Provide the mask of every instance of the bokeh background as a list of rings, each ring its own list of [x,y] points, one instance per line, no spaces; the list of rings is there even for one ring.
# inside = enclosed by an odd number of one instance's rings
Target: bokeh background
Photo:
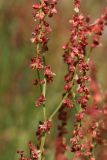
[[[36,98],[39,93],[39,90],[33,86],[32,82],[35,77],[35,73],[29,68],[30,59],[35,53],[35,47],[30,43],[31,34],[33,30],[35,25],[32,18],[32,8],[33,0],[10,0],[8,1],[0,0],[0,160],[15,160],[19,158],[16,152],[18,149],[22,149],[27,152],[28,148],[27,145],[29,140],[36,141],[35,133],[37,124],[39,120],[42,120],[42,113],[41,109],[35,109],[34,104]],[[59,102],[61,98],[61,94],[63,90],[63,78],[65,71],[65,67],[63,64],[62,57],[63,51],[61,48],[64,43],[65,43],[69,36],[69,28],[68,19],[72,17],[73,1],[71,0],[59,0],[58,10],[58,14],[50,21],[53,31],[50,38],[49,47],[49,52],[46,57],[47,63],[52,65],[52,67],[57,76],[56,76],[52,85],[48,86],[47,93],[48,105],[47,103],[48,112],[47,114],[49,115]],[[98,72],[97,77],[104,91],[107,89],[107,28],[105,28],[104,34],[102,38],[103,47],[97,48],[93,53],[92,58],[95,59],[98,67]],[[100,15],[107,4],[107,0],[82,0],[82,6],[81,8],[84,14],[88,14],[92,16],[92,20],[93,20],[100,16]],[[51,149],[47,151],[49,156],[52,157],[47,159],[53,160],[53,148],[54,144],[52,140],[55,137],[54,132],[56,128],[53,128],[52,135],[48,137],[47,145],[50,145]],[[58,121],[55,119],[56,125]]]

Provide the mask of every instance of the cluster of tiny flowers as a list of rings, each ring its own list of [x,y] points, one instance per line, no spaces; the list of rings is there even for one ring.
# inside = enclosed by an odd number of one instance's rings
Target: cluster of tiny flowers
[[[104,12],[99,19],[96,20],[95,23],[94,23],[91,25],[91,29],[94,34],[93,39],[92,48],[94,48],[99,45],[100,45],[100,40],[103,33],[104,27],[106,24],[107,26],[107,7]]]
[[[53,80],[54,75],[55,77],[55,73],[52,72],[51,66],[46,64],[45,55],[48,50],[48,48],[49,34],[50,34],[52,30],[49,23],[47,19],[53,17],[53,15],[57,13],[56,7],[57,3],[57,0],[39,0],[32,6],[33,8],[33,16],[35,24],[35,28],[32,34],[31,42],[35,44],[36,48],[36,55],[32,58],[31,59],[30,68],[35,71],[37,72],[37,76],[34,80],[33,83],[35,86],[39,85],[40,87],[40,92],[41,92],[38,98],[35,102],[35,106],[38,107],[43,106],[45,109],[46,95],[46,83],[51,83]],[[43,151],[41,150],[36,149],[36,148],[30,141],[29,145],[30,153],[30,158],[26,158],[23,153],[23,151],[18,151],[18,154],[19,152],[21,158],[18,159],[21,160],[36,160],[40,159],[41,160],[42,158]],[[51,121],[50,120],[46,120],[45,121],[46,117],[44,117],[44,122],[41,122],[38,127],[38,129],[36,133],[38,139],[41,144],[42,142],[42,137],[45,134],[50,132],[51,125]],[[41,149],[41,145],[37,147],[37,148]]]
[[[43,123],[44,122],[40,122],[39,125],[37,132],[36,133],[36,134],[38,137],[39,140],[45,133],[50,133],[50,130],[52,126],[52,124],[50,120],[47,121]]]
[[[95,63],[92,61],[91,60],[90,67],[91,75],[91,80],[90,84],[91,96],[93,97],[90,97],[92,102],[90,106],[87,109],[85,113],[86,117],[85,115],[84,121],[82,121],[81,125],[76,132],[73,132],[77,134],[70,140],[72,141],[76,140],[75,141],[80,148],[76,153],[76,155],[75,156],[80,158],[81,156],[81,159],[86,159],[84,158],[88,157],[92,160],[93,160],[97,159],[94,156],[93,152],[98,145],[98,144],[103,146],[104,144],[105,146],[106,142],[104,138],[103,139],[103,134],[102,134],[105,130],[104,124],[105,124],[103,117],[105,117],[106,113],[105,115],[104,110],[106,110],[105,105],[103,101],[104,94],[101,90],[96,78],[96,70]],[[80,142],[81,142],[81,144],[77,143]],[[77,132],[78,130],[78,133],[76,133]],[[79,137],[80,135],[80,139]],[[76,146],[75,144],[74,146]],[[76,138],[78,139],[75,139]]]
[[[53,14],[57,13],[57,11],[55,7],[57,3],[57,0],[42,0],[40,1],[39,1],[35,4],[32,6],[34,10],[33,14],[34,20],[36,24],[36,26],[32,35],[31,41],[36,44],[36,56],[31,59],[31,63],[30,66],[33,70],[37,70],[39,76],[34,81],[34,85],[40,85],[41,87],[43,86],[45,82],[44,78],[47,80],[45,81],[49,83],[53,81],[53,77],[55,74],[53,73],[50,65],[46,65],[45,58],[45,52],[48,51],[48,46],[49,34],[51,31],[52,30],[48,22],[47,23],[47,18],[53,16]],[[35,104],[35,106],[39,107],[40,106],[46,101],[45,95],[42,93]],[[43,74],[43,75],[41,78],[40,75]]]
[[[73,92],[75,92],[72,90],[76,89],[73,87],[77,84],[79,86],[77,91],[75,91],[79,94],[83,96],[79,96],[78,95],[79,99],[77,99],[78,103],[82,105],[81,106],[82,108],[86,108],[89,97],[89,95],[88,97],[89,91],[84,82],[89,80],[89,78],[86,74],[86,73],[89,69],[89,67],[87,63],[84,58],[86,53],[85,52],[85,48],[87,45],[87,37],[90,31],[88,27],[88,23],[86,18],[81,14],[77,14],[80,12],[75,11],[75,15],[74,15],[72,20],[70,20],[70,23],[72,27],[71,33],[69,41],[66,45],[63,46],[64,52],[65,52],[63,56],[64,60],[68,67],[68,72],[65,76],[65,84],[64,88],[65,92],[64,94],[67,94],[67,98],[65,99],[63,104],[62,107],[65,108],[71,108],[75,107],[74,96],[75,96]],[[78,120],[82,118],[83,118],[84,114],[82,112],[80,116],[80,113],[78,116]],[[63,122],[61,123],[66,125],[68,123],[64,120],[66,119],[58,119],[62,121]],[[79,7],[79,2],[77,1],[75,1],[75,8]],[[59,113],[60,116],[64,114],[63,113],[61,109]],[[78,73],[77,72],[77,66],[78,68]],[[63,125],[62,124],[62,129],[63,129]],[[79,75],[78,77],[77,74]],[[70,110],[66,111],[67,112]],[[64,134],[63,135],[64,137]]]
[[[49,35],[52,30],[49,23],[48,24],[47,18],[49,18],[53,17],[53,15],[57,13],[56,7],[57,1],[58,0],[42,0],[33,5],[34,12],[33,13],[34,20],[36,24],[36,26],[34,32],[33,31],[31,41],[36,44],[36,57],[34,57],[31,59],[31,63],[30,65],[33,70],[36,69],[38,77],[34,80],[34,85],[38,85],[40,86],[40,90],[41,92],[39,98],[36,100],[35,105],[37,107],[43,106],[45,109],[46,95],[46,83],[51,83],[55,74],[52,70],[50,65],[48,65],[46,64],[45,55],[48,50],[48,47]],[[39,141],[42,143],[42,136],[43,136],[47,133],[49,133],[51,126],[51,121],[47,120],[46,121],[46,117],[44,117],[45,121],[40,123],[37,130],[36,134]]]
[[[46,101],[46,99],[44,95],[42,94],[44,93],[42,93],[35,103],[35,105],[39,107],[40,106]]]
[[[29,142],[29,147],[31,156],[34,160],[38,160],[40,152],[40,151],[36,149],[35,144],[34,146],[32,142]]]
[[[101,119],[103,115],[103,107],[102,109],[100,105],[101,105],[102,97],[103,97],[98,84],[96,80],[96,70],[95,66],[93,62],[90,63],[91,74],[91,78],[90,87],[92,98],[92,102],[91,106],[87,106],[87,110],[86,108],[85,112],[80,112],[79,115],[81,115],[81,119],[75,119],[81,124],[75,126],[75,130],[73,131],[73,135],[71,139],[70,139],[72,146],[71,151],[76,153],[73,160],[79,159],[84,160],[87,158],[90,158],[90,160],[94,160],[96,159],[94,154],[93,153],[93,152],[97,146],[99,143],[99,145],[103,145],[104,143],[104,141],[102,137],[102,132],[103,130],[101,126],[102,126],[103,122]]]
[[[59,112],[58,118],[61,123],[60,129],[58,125],[58,130],[59,134],[58,135],[60,142],[56,148],[57,158],[60,154],[61,155],[67,159],[64,155],[68,147],[64,139],[64,144],[63,142],[63,138],[65,138],[65,134],[67,133],[66,126],[68,120],[68,116],[67,116],[69,112],[68,107],[70,109],[75,108],[77,112],[75,116],[76,119],[74,132],[72,137],[70,141],[71,143],[71,147],[70,151],[75,153],[74,159],[81,158],[79,159],[89,158],[92,160],[96,160],[93,156],[92,151],[95,146],[94,142],[95,139],[97,144],[98,140],[101,142],[101,138],[100,134],[99,125],[97,122],[97,120],[90,123],[89,128],[87,128],[86,132],[83,132],[84,120],[89,121],[84,117],[88,117],[87,114],[88,110],[90,110],[88,106],[89,106],[89,102],[91,94],[90,93],[90,86],[89,88],[90,81],[92,86],[92,81],[90,75],[89,76],[90,66],[90,60],[87,53],[87,46],[90,47],[90,52],[92,52],[93,48],[97,47],[100,43],[100,39],[104,29],[104,27],[107,23],[107,8],[101,17],[92,24],[90,24],[90,19],[89,17],[85,17],[81,12],[80,14],[80,2],[79,0],[75,0],[74,3],[74,10],[75,14],[74,14],[72,19],[69,21],[71,25],[71,32],[69,40],[67,44],[63,46],[64,51],[64,55],[63,56],[64,62],[67,66],[68,70],[68,72],[65,76],[64,96],[65,95],[67,95],[65,99]],[[99,91],[97,87],[95,92],[95,90],[93,90],[94,94],[93,99],[94,97],[94,104],[91,106],[95,106],[96,102],[98,102],[99,103],[102,96]],[[92,107],[94,111],[94,108],[96,113],[96,114],[101,115],[102,110],[101,112],[97,107]],[[90,45],[89,41],[90,35],[92,38],[92,44]],[[89,139],[86,137],[90,136],[91,138]],[[62,145],[63,147],[63,153],[62,150]],[[93,137],[92,135],[93,132]],[[85,141],[86,138],[86,143]],[[94,136],[94,140],[93,139]]]
[[[78,13],[80,8],[80,0],[74,0],[74,4],[75,8],[74,6],[74,11]]]
[[[88,159],[92,160],[96,160],[94,153],[94,151],[98,144],[105,145],[106,143],[102,137],[107,129],[107,94],[102,93],[102,92],[96,78],[96,68],[94,62],[90,61],[89,57],[94,48],[100,45],[100,40],[104,30],[105,25],[107,25],[107,8],[101,16],[101,17],[91,24],[89,16],[84,16],[80,11],[80,0],[74,0],[74,11],[73,18],[69,20],[70,26],[70,37],[67,43],[63,47],[64,52],[63,56],[63,60],[67,67],[67,72],[64,78],[64,85],[63,89],[62,100],[58,106],[48,119],[46,113],[46,84],[53,82],[53,78],[55,74],[52,70],[50,65],[47,65],[46,62],[45,55],[48,50],[48,46],[49,36],[52,30],[49,23],[48,24],[47,18],[51,18],[57,12],[56,8],[57,0],[38,0],[33,6],[33,12],[34,22],[36,23],[34,31],[32,34],[31,42],[35,44],[36,48],[36,54],[31,60],[30,66],[32,70],[37,71],[37,77],[34,79],[33,84],[40,87],[40,94],[35,102],[35,106],[38,107],[43,106],[44,121],[39,122],[38,128],[36,132],[37,139],[39,143],[35,146],[32,142],[29,142],[29,147],[30,155],[28,159],[25,155],[23,151],[17,151],[20,156],[19,160],[45,160],[45,154],[44,149],[46,134],[49,134],[52,127],[52,121],[54,116],[58,111],[58,127],[57,125],[58,132],[55,143],[56,150],[55,159],[58,160],[68,160],[67,153],[69,152],[73,155],[71,160],[84,160]],[[71,120],[71,116],[73,112],[74,124],[70,127],[73,128],[72,132],[67,129],[67,125]],[[70,137],[68,140],[67,136]]]
[[[37,151],[37,149],[33,144],[32,142],[29,142],[30,158],[26,158],[26,156],[24,156],[24,151],[17,151],[18,154],[20,154],[20,156],[19,160],[33,160],[31,159],[36,160],[38,160],[40,152],[38,149]]]

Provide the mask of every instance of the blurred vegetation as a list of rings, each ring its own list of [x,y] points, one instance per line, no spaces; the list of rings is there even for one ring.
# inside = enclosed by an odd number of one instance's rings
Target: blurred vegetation
[[[34,87],[32,83],[35,73],[30,70],[29,66],[30,58],[35,54],[35,50],[34,46],[30,42],[31,34],[34,28],[34,23],[32,17],[32,8],[33,0],[16,0],[18,1],[10,0],[8,1],[0,0],[0,110],[1,108],[0,115],[0,160],[14,160],[18,159],[16,151],[19,149],[27,150],[28,141],[32,139],[36,142],[35,134],[36,128],[38,121],[42,119],[42,113],[41,109],[35,109],[34,104],[36,98],[38,94],[39,90]],[[59,102],[61,98],[61,94],[63,90],[63,77],[65,70],[61,57],[63,53],[61,46],[65,43],[69,36],[69,26],[68,21],[72,14],[72,4],[73,4],[71,0],[63,0],[59,2],[58,10],[58,14],[50,22],[53,29],[53,32],[50,38],[49,47],[49,52],[47,55],[47,63],[51,63],[53,69],[57,76],[56,76],[53,84],[49,86],[49,90],[47,90],[48,103],[47,106],[49,115]],[[106,90],[107,86],[107,74],[106,70],[107,66],[107,28],[106,28],[102,39],[103,47],[99,48],[94,51],[92,56],[96,61],[98,68],[98,79],[103,89]],[[107,0],[83,0],[82,11],[86,14],[90,14],[93,20],[99,16],[102,12],[104,8],[107,4]],[[48,139],[50,146],[54,145],[51,140],[54,135],[55,128],[52,131],[53,134]],[[51,155],[52,160],[52,151],[48,150],[48,154]]]

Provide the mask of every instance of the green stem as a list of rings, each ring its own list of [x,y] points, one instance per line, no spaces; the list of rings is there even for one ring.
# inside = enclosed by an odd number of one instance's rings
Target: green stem
[[[46,95],[46,78],[44,78],[44,82],[45,81],[43,85],[43,94],[45,98]],[[44,119],[46,122],[46,111],[45,102],[43,105],[43,109]]]
[[[41,140],[40,149],[40,153],[39,160],[43,159],[42,158],[43,151],[45,142],[46,137],[46,133],[42,138]]]
[[[61,107],[65,99],[67,98],[68,94],[69,93],[66,93],[62,100],[59,104],[55,110],[51,115],[49,118],[50,121],[56,114]]]
[[[45,143],[46,136],[46,132],[42,137],[41,139],[40,150],[40,155],[39,160],[43,159],[42,158],[43,151]],[[44,78],[45,83],[43,84],[43,88],[42,92],[45,97],[46,93],[46,78]],[[47,118],[46,117],[46,107],[44,102],[43,107],[43,111],[44,119],[45,123]]]
[[[46,78],[44,76],[44,81],[43,88],[41,84],[38,86],[40,86],[40,90],[43,94],[45,98],[46,94]],[[45,102],[43,105],[43,109],[44,119],[46,122],[46,113]],[[37,70],[37,75],[40,82],[40,75],[39,70]],[[39,52],[39,48],[40,46],[38,42],[37,47],[37,55]],[[43,57],[41,58],[43,58],[44,66],[46,65],[45,62],[45,57],[43,53]]]
[[[40,150],[40,155],[39,160],[43,159],[42,158],[43,151],[45,142],[46,134],[44,134],[41,139]],[[46,79],[44,76],[44,82],[43,87],[40,83],[40,90],[43,94],[45,98],[46,95]],[[46,121],[46,111],[45,102],[43,105],[43,113],[44,121]],[[39,49],[40,45],[38,43],[37,45],[37,55],[39,53]],[[38,70],[37,71],[37,75],[39,80],[40,80],[40,74]],[[43,54],[43,56],[42,59],[43,57],[44,67],[46,65],[45,62],[45,57]]]
[[[37,75],[40,82],[40,75],[39,70],[37,70]],[[39,88],[40,86],[40,90],[42,93],[42,85],[40,83]]]

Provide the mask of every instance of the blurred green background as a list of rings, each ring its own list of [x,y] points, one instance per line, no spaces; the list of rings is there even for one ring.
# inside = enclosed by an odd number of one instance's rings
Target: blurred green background
[[[19,148],[27,151],[27,145],[29,140],[36,141],[35,134],[37,124],[39,120],[42,120],[42,113],[41,109],[35,109],[34,104],[36,98],[39,94],[39,90],[33,86],[32,82],[36,74],[29,67],[30,59],[35,53],[35,47],[30,43],[31,34],[33,30],[35,25],[32,18],[32,8],[33,0],[10,0],[8,1],[0,0],[0,160],[14,160],[19,159],[16,152]],[[61,94],[63,90],[63,77],[65,73],[65,67],[63,64],[61,57],[63,53],[62,46],[65,43],[69,36],[69,31],[68,33],[69,26],[68,21],[72,14],[73,0],[59,0],[58,10],[58,14],[50,21],[53,31],[50,38],[49,47],[49,52],[46,57],[47,63],[52,65],[52,67],[57,76],[54,78],[54,83],[48,86],[47,93],[48,105],[47,103],[48,112],[47,114],[49,115],[59,102],[61,98]],[[98,81],[100,82],[103,89],[106,90],[107,86],[107,50],[107,28],[105,28],[104,34],[102,38],[103,47],[99,48],[94,51],[92,56],[96,61],[98,68]],[[82,0],[82,10],[85,15],[90,14],[93,20],[100,16],[105,6],[107,6],[107,0]],[[48,138],[49,144],[52,147],[54,145],[52,139],[54,136],[55,127],[52,131],[53,134]],[[48,150],[48,154],[51,155],[51,160],[52,160],[52,150]]]

